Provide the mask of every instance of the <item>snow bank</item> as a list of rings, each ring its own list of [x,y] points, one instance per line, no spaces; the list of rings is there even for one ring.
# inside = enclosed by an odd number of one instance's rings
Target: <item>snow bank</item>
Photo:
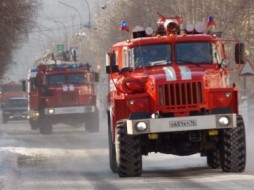
[[[17,180],[18,180],[19,176],[19,169],[17,166],[17,154],[13,151],[12,150],[18,143],[18,141],[14,140],[9,138],[8,135],[2,132],[0,132],[0,189],[3,190],[11,190]]]

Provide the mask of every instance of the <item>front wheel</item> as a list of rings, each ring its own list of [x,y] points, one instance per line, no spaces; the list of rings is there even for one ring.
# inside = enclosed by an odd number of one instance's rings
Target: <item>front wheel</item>
[[[38,121],[37,121],[30,119],[29,121],[31,129],[34,130],[38,129],[39,128],[39,124]]]
[[[220,134],[220,149],[221,167],[224,172],[242,172],[245,170],[246,160],[246,146],[245,129],[244,122],[242,116],[238,115],[237,118],[237,127],[232,129],[223,129]]]
[[[115,142],[116,148],[115,146],[116,152],[116,159],[118,175],[121,177],[136,177],[141,175],[142,171],[142,155],[139,136],[132,136],[127,134],[127,129],[126,122],[120,122],[122,123],[118,123],[116,130],[116,138]]]
[[[53,129],[51,128],[53,128],[51,123],[50,122],[45,119],[47,118],[42,118],[44,119],[40,119],[39,122],[39,127],[40,133],[45,135],[52,134]]]
[[[212,150],[207,153],[207,162],[208,166],[214,169],[215,169],[219,168],[221,164],[220,163],[220,153],[218,149],[214,150]]]

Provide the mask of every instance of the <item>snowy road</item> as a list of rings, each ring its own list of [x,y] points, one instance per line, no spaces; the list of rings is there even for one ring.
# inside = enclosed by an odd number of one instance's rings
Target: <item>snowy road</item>
[[[252,152],[253,139],[252,130],[247,130],[248,138],[248,155],[246,172],[238,174],[224,173],[219,170],[209,169],[206,164],[206,159],[196,155],[189,157],[181,157],[159,154],[151,154],[147,157],[143,157],[143,172],[142,177],[134,178],[120,178],[109,170],[108,163],[108,156],[106,126],[102,124],[100,133],[92,134],[86,133],[83,128],[72,128],[68,126],[56,126],[52,135],[42,135],[37,131],[31,131],[27,122],[11,122],[5,125],[1,124],[0,133],[0,189],[5,190],[66,190],[97,189],[105,190],[132,189],[155,189],[162,190],[164,189],[181,190],[185,189],[190,190],[198,189],[223,190],[221,189],[234,190],[238,189],[247,190],[252,190],[254,185],[254,168],[252,163],[254,156]]]

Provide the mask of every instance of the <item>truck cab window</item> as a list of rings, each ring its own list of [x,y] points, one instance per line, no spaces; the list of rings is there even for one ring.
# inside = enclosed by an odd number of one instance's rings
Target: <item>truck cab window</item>
[[[22,86],[20,85],[11,85],[7,86],[3,86],[2,89],[3,92],[11,92],[22,91]]]
[[[62,75],[49,75],[47,80],[47,84],[49,85],[64,84],[65,82],[65,75],[61,74]]]
[[[37,83],[37,78],[31,78],[29,82],[30,83],[28,83],[30,88],[29,89],[31,88],[31,90],[36,90],[37,89],[37,85],[38,81]]]
[[[82,84],[87,82],[86,76],[84,74],[80,74],[74,73],[76,74],[68,74],[68,79],[67,79],[69,84]]]
[[[176,63],[180,64],[187,63],[208,64],[212,64],[213,62],[212,46],[210,42],[183,42],[179,43],[176,43],[175,48],[175,53]]]
[[[123,48],[123,67],[128,67],[129,65],[128,56],[129,58],[128,53],[128,48]]]
[[[136,68],[140,68],[148,66],[151,66],[159,64],[166,64],[170,63],[171,59],[171,49],[169,44],[155,44],[153,45],[149,45],[139,46],[134,48],[133,53],[134,54],[132,57],[134,63],[134,67]]]

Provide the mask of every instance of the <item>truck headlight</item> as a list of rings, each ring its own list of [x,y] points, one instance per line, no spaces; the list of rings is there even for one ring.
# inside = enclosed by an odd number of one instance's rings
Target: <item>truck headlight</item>
[[[33,119],[34,118],[38,118],[39,116],[39,112],[33,111],[31,115]]]
[[[230,118],[226,116],[221,116],[223,117],[220,117],[218,121],[221,126],[228,126],[230,123]]]
[[[229,64],[229,60],[227,59],[223,59],[221,63],[224,67],[227,67]]]
[[[225,92],[225,97],[228,98],[231,96],[231,92]]]
[[[145,122],[141,121],[141,122],[136,123],[136,130],[140,132],[144,132],[147,128],[147,124]]]
[[[54,109],[49,109],[48,112],[50,114],[54,114]]]

